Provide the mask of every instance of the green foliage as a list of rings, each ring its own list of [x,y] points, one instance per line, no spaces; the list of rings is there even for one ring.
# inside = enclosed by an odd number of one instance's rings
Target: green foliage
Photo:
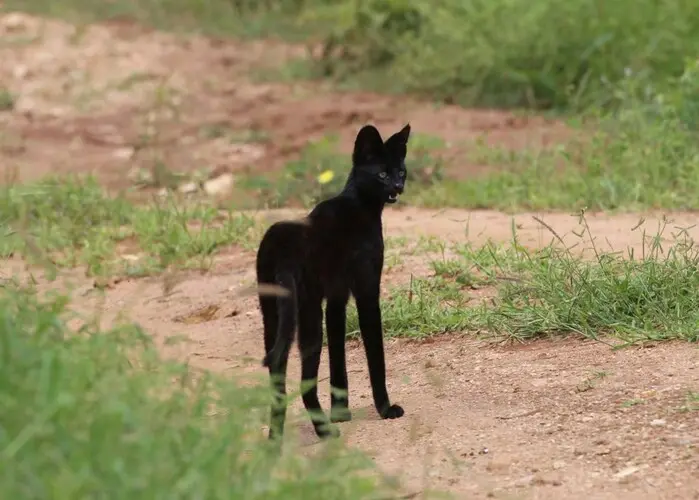
[[[521,340],[542,336],[574,334],[594,338],[604,335],[615,336],[625,342],[678,339],[694,342],[699,341],[699,253],[685,231],[673,236],[670,244],[665,243],[667,220],[654,235],[646,234],[640,224],[629,231],[638,231],[638,238],[644,242],[642,253],[625,255],[596,248],[583,214],[581,218],[580,241],[575,243],[578,247],[591,249],[592,258],[582,256],[568,249],[554,232],[551,236],[553,243],[541,249],[530,250],[520,245],[514,230],[511,245],[488,244],[477,248],[469,244],[452,246],[453,257],[433,260],[434,277],[413,280],[407,285],[394,288],[383,302],[382,315],[386,336],[421,338],[449,332],[467,331],[487,332],[491,335]],[[469,289],[495,285],[497,294],[480,304],[469,303]],[[354,335],[357,329],[356,312],[348,314],[348,329]]]
[[[65,177],[61,179],[51,178],[32,184],[3,186],[0,190],[0,232],[5,235],[0,242],[0,256],[6,257],[16,252],[34,261],[45,262],[50,260],[59,265],[86,265],[88,274],[99,275],[125,272],[131,274],[147,274],[164,270],[171,266],[197,267],[205,270],[211,263],[211,259],[221,246],[233,244],[246,244],[250,237],[249,233],[254,224],[253,218],[232,212],[221,212],[212,204],[204,202],[185,205],[171,199],[143,206],[137,206],[121,198],[108,197],[93,178]],[[117,244],[133,242],[132,252],[141,253],[134,262],[118,258]]]
[[[8,89],[3,86],[0,86],[0,112],[13,110],[15,105],[15,97]]]
[[[632,254],[626,256],[602,251],[590,242],[592,236],[583,216],[581,220],[583,228],[582,234],[594,252],[594,260],[585,260],[574,255],[565,248],[551,246],[542,251],[532,253],[519,248],[520,260],[531,263],[528,269],[515,279],[503,281],[493,308],[484,306],[476,317],[476,325],[498,334],[504,334],[521,339],[541,335],[564,334],[570,333],[595,338],[602,334],[613,334],[625,341],[682,339],[696,343],[699,323],[699,254],[686,233],[680,232],[669,247],[660,246],[667,226],[663,225],[647,242],[645,232],[638,237],[644,240],[642,255]]]
[[[310,143],[302,152],[298,159],[290,162],[273,178],[255,175],[249,175],[239,180],[237,184],[238,188],[247,191],[252,192],[259,204],[264,207],[275,208],[292,204],[300,204],[304,206],[312,206],[322,199],[335,194],[341,190],[346,180],[350,162],[348,156],[339,154],[337,150],[337,136],[329,135],[317,141]],[[330,182],[323,183],[318,179],[323,172],[329,172]]]
[[[652,208],[699,209],[699,145],[695,128],[699,122],[699,91],[696,85],[697,63],[690,63],[681,77],[669,81],[662,92],[650,89],[634,75],[630,75],[616,86],[611,97],[616,101],[616,112],[601,114],[591,112],[583,116],[583,125],[572,131],[568,142],[554,148],[510,150],[475,142],[466,148],[469,158],[452,160],[496,167],[490,173],[452,181],[438,153],[446,145],[437,138],[416,133],[411,139],[407,161],[409,182],[401,203],[432,207],[496,208],[506,210],[548,210],[563,209],[628,210]],[[334,139],[326,139],[308,147],[298,161],[290,163],[277,179],[251,178],[239,184],[244,188],[255,188],[263,206],[281,206],[300,203],[307,206],[340,189],[346,175],[347,159],[338,154]],[[317,181],[317,176],[326,169],[334,172],[333,181],[323,187]]]
[[[654,208],[685,209],[699,209],[699,145],[695,129],[699,120],[699,91],[696,85],[697,64],[692,62],[680,78],[669,81],[664,92],[653,91],[632,76],[616,86],[613,97],[617,102],[617,111],[603,115],[589,113],[591,127],[580,127],[566,144],[551,149],[510,150],[474,143],[470,149],[470,162],[497,166],[494,172],[460,182],[444,183],[408,196],[412,203],[436,207],[448,205],[475,208],[497,208],[506,210],[529,209],[535,210],[562,209],[628,210]]]
[[[301,153],[300,157],[286,164],[282,171],[271,177],[248,174],[237,181],[238,189],[252,194],[260,207],[275,208],[292,205],[312,206],[319,202],[340,192],[345,184],[351,165],[350,154],[340,153],[338,147],[338,136],[328,135],[317,141],[311,142]],[[408,166],[408,181],[411,189],[418,189],[436,184],[444,178],[443,164],[439,158],[434,155],[434,150],[444,146],[442,139],[422,134],[413,134],[406,162]],[[330,181],[324,182],[323,173],[327,174]]]
[[[318,62],[324,73],[341,79],[356,78],[357,74],[373,73],[378,84],[398,90],[410,90],[448,101],[504,106],[559,107],[579,109],[593,104],[607,105],[615,84],[629,72],[640,75],[649,83],[661,83],[671,76],[680,76],[687,57],[695,57],[698,52],[699,5],[689,0],[637,1],[625,0],[616,2],[545,0],[533,3],[522,0],[499,0],[495,2],[480,0],[439,0],[429,3],[418,0],[369,0],[358,2],[348,0],[341,5],[315,10],[309,14],[319,16],[337,27],[326,39],[325,48]],[[389,81],[380,75],[391,75]]]
[[[204,372],[195,372],[185,365],[161,360],[149,337],[134,325],[125,325],[103,332],[90,325],[71,333],[65,327],[66,299],[60,296],[40,303],[30,291],[5,288],[0,296],[0,430],[0,495],[4,498],[49,498],[68,500],[77,498],[142,499],[187,498],[219,499],[241,498],[250,499],[329,498],[346,499],[375,498],[381,491],[368,459],[333,443],[305,457],[289,452],[279,459],[269,447],[260,427],[267,421],[269,397],[267,390]]]
[[[699,59],[688,60],[684,71],[680,77],[671,81],[664,93],[660,93],[655,96],[655,109],[660,108],[661,115],[677,122],[692,132],[696,132],[699,128]]]
[[[445,143],[441,138],[418,133],[413,133],[410,139],[410,143],[406,160],[406,164],[408,171],[408,175],[407,179],[410,184],[411,189],[420,189],[438,184],[445,179],[444,168],[444,163],[440,157],[435,152],[446,147]]]
[[[215,36],[268,36],[273,33],[291,38],[307,37],[307,26],[300,26],[297,17],[302,8],[313,6],[315,1],[299,0],[119,0],[104,2],[95,2],[91,0],[64,0],[57,2],[50,0],[8,0],[0,5],[0,9],[26,11],[41,15],[61,17],[77,22],[90,22],[118,18],[127,18],[159,28],[171,31],[192,31]]]
[[[387,298],[383,300],[382,319],[385,337],[407,337],[417,339],[421,339],[440,334],[464,332],[470,325],[470,316],[463,288],[460,284],[437,278],[414,279],[407,288],[400,287],[393,289]],[[359,323],[355,306],[348,311],[347,330],[350,337],[359,337]]]

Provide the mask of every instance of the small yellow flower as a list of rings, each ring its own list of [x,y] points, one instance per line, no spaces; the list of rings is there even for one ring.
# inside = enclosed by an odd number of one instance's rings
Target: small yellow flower
[[[317,179],[320,184],[326,184],[330,182],[331,182],[334,177],[334,172],[330,170],[326,170],[319,175]]]

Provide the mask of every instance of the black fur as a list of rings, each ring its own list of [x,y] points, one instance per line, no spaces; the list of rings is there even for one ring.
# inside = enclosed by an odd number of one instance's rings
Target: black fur
[[[277,222],[268,229],[260,244],[257,255],[257,280],[259,285],[278,285],[291,292],[284,297],[260,293],[259,299],[264,325],[265,356],[263,364],[268,367],[277,398],[272,408],[269,437],[282,436],[286,412],[284,400],[287,360],[297,325],[299,349],[302,357],[302,383],[312,385],[303,394],[303,401],[319,437],[338,435],[329,428],[328,421],[319,404],[316,384],[322,345],[322,300],[326,299],[326,321],[330,368],[331,402],[331,422],[350,421],[347,374],[345,354],[346,307],[350,294],[356,299],[361,335],[366,353],[375,407],[382,418],[399,418],[405,413],[399,405],[391,405],[385,384],[385,365],[379,295],[384,256],[384,247],[381,216],[385,203],[393,203],[403,191],[407,175],[405,159],[410,130],[409,124],[384,142],[375,126],[367,125],[359,131],[355,140],[351,170],[344,188],[340,194],[317,205],[303,222]]]

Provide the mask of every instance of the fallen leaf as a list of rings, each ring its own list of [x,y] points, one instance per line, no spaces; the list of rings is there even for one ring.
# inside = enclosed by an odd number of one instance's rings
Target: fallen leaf
[[[174,321],[187,324],[195,324],[207,322],[215,319],[216,314],[221,307],[215,304],[211,304],[186,315],[181,315],[174,318]]]

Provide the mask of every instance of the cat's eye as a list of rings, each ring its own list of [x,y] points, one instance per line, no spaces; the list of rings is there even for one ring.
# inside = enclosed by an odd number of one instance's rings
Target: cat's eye
[[[400,171],[400,174],[399,172],[400,177],[405,177],[406,172],[404,171]]]
[[[384,179],[388,176],[387,175],[386,172],[381,172],[378,174],[379,178]]]

